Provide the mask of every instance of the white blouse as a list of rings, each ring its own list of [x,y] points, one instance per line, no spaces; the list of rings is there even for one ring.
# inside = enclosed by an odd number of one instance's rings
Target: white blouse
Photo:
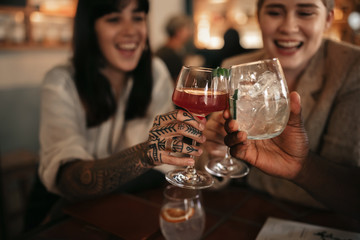
[[[40,178],[48,190],[54,193],[61,194],[56,187],[56,177],[60,166],[68,162],[80,159],[87,161],[91,161],[109,156],[112,154],[146,141],[155,116],[164,113],[168,112],[174,109],[171,99],[174,86],[169,73],[164,63],[158,58],[153,58],[153,86],[152,97],[145,117],[135,119],[128,121],[124,119],[126,107],[131,88],[133,83],[132,79],[128,82],[118,102],[117,111],[115,116],[98,126],[90,128],[86,128],[86,116],[73,80],[73,72],[70,66],[58,66],[49,71],[46,75],[42,87],[41,119],[40,130],[40,146],[41,144],[39,174]],[[163,172],[170,170],[173,166],[165,165],[154,168]]]

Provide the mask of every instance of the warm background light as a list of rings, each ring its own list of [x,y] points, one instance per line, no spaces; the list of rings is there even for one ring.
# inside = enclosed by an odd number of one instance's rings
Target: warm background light
[[[262,42],[261,33],[257,23],[256,10],[256,1],[252,0],[193,0],[193,7],[194,10],[193,15],[195,29],[194,40],[195,46],[200,49],[219,49],[223,47],[224,42],[223,37],[228,28],[233,28],[239,32],[241,46],[245,48],[262,48]],[[336,4],[334,11],[334,22],[332,28],[324,36],[334,39],[346,41],[357,44],[360,40],[358,25],[360,25],[359,15],[356,13],[349,14],[356,9],[360,9],[360,0],[335,0]]]
[[[348,22],[351,28],[355,31],[359,31],[360,29],[360,13],[358,12],[353,12],[349,15],[348,20]]]

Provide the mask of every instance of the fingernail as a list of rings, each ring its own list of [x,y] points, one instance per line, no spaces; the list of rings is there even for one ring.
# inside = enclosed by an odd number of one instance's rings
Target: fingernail
[[[237,135],[236,136],[238,139],[241,138],[242,134],[241,131],[238,131]]]
[[[187,165],[192,166],[194,166],[195,162],[194,160],[188,160],[187,163]]]
[[[199,125],[200,130],[204,130],[205,129],[205,125],[201,123]]]

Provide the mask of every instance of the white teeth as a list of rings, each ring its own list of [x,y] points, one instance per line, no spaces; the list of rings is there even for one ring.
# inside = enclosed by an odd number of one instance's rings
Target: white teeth
[[[301,42],[289,41],[277,41],[277,44],[282,47],[290,48],[299,46]]]
[[[136,48],[136,44],[134,43],[122,43],[124,44],[119,44],[118,47],[124,50],[132,50]]]

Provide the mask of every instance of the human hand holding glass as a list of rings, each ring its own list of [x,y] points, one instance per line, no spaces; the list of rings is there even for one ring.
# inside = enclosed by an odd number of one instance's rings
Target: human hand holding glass
[[[271,59],[232,66],[230,70],[229,93],[230,111],[232,118],[236,120],[239,126],[238,130],[243,131],[247,133],[247,138],[256,140],[272,138],[279,135],[285,128],[290,115],[289,100],[289,93],[284,75],[278,59]],[[249,169],[245,163],[235,159],[230,156],[228,147],[228,155],[224,158],[210,160],[206,167],[207,171],[217,176],[226,176],[234,178],[238,177],[242,177],[248,174]]]
[[[204,118],[212,112],[225,110],[228,105],[228,79],[212,69],[200,67],[191,67],[183,66],[176,83],[172,99],[175,105],[185,109],[199,118]],[[172,184],[180,187],[194,189],[198,189],[210,187],[214,181],[211,175],[205,172],[197,171],[193,166],[189,166],[185,169],[179,169],[166,173],[166,179]],[[196,145],[194,139],[192,145]]]
[[[300,97],[297,92],[293,92],[289,95],[291,112],[287,125],[282,133],[275,137],[266,139],[256,140],[248,140],[246,132],[238,132],[238,122],[232,118],[229,110],[224,111],[223,115],[226,120],[225,127],[227,134],[224,140],[225,144],[232,148],[232,154],[235,158],[242,159],[263,172],[270,175],[290,180],[294,180],[303,169],[304,164],[309,160],[309,146],[307,134],[304,128],[301,115],[301,108]]]

